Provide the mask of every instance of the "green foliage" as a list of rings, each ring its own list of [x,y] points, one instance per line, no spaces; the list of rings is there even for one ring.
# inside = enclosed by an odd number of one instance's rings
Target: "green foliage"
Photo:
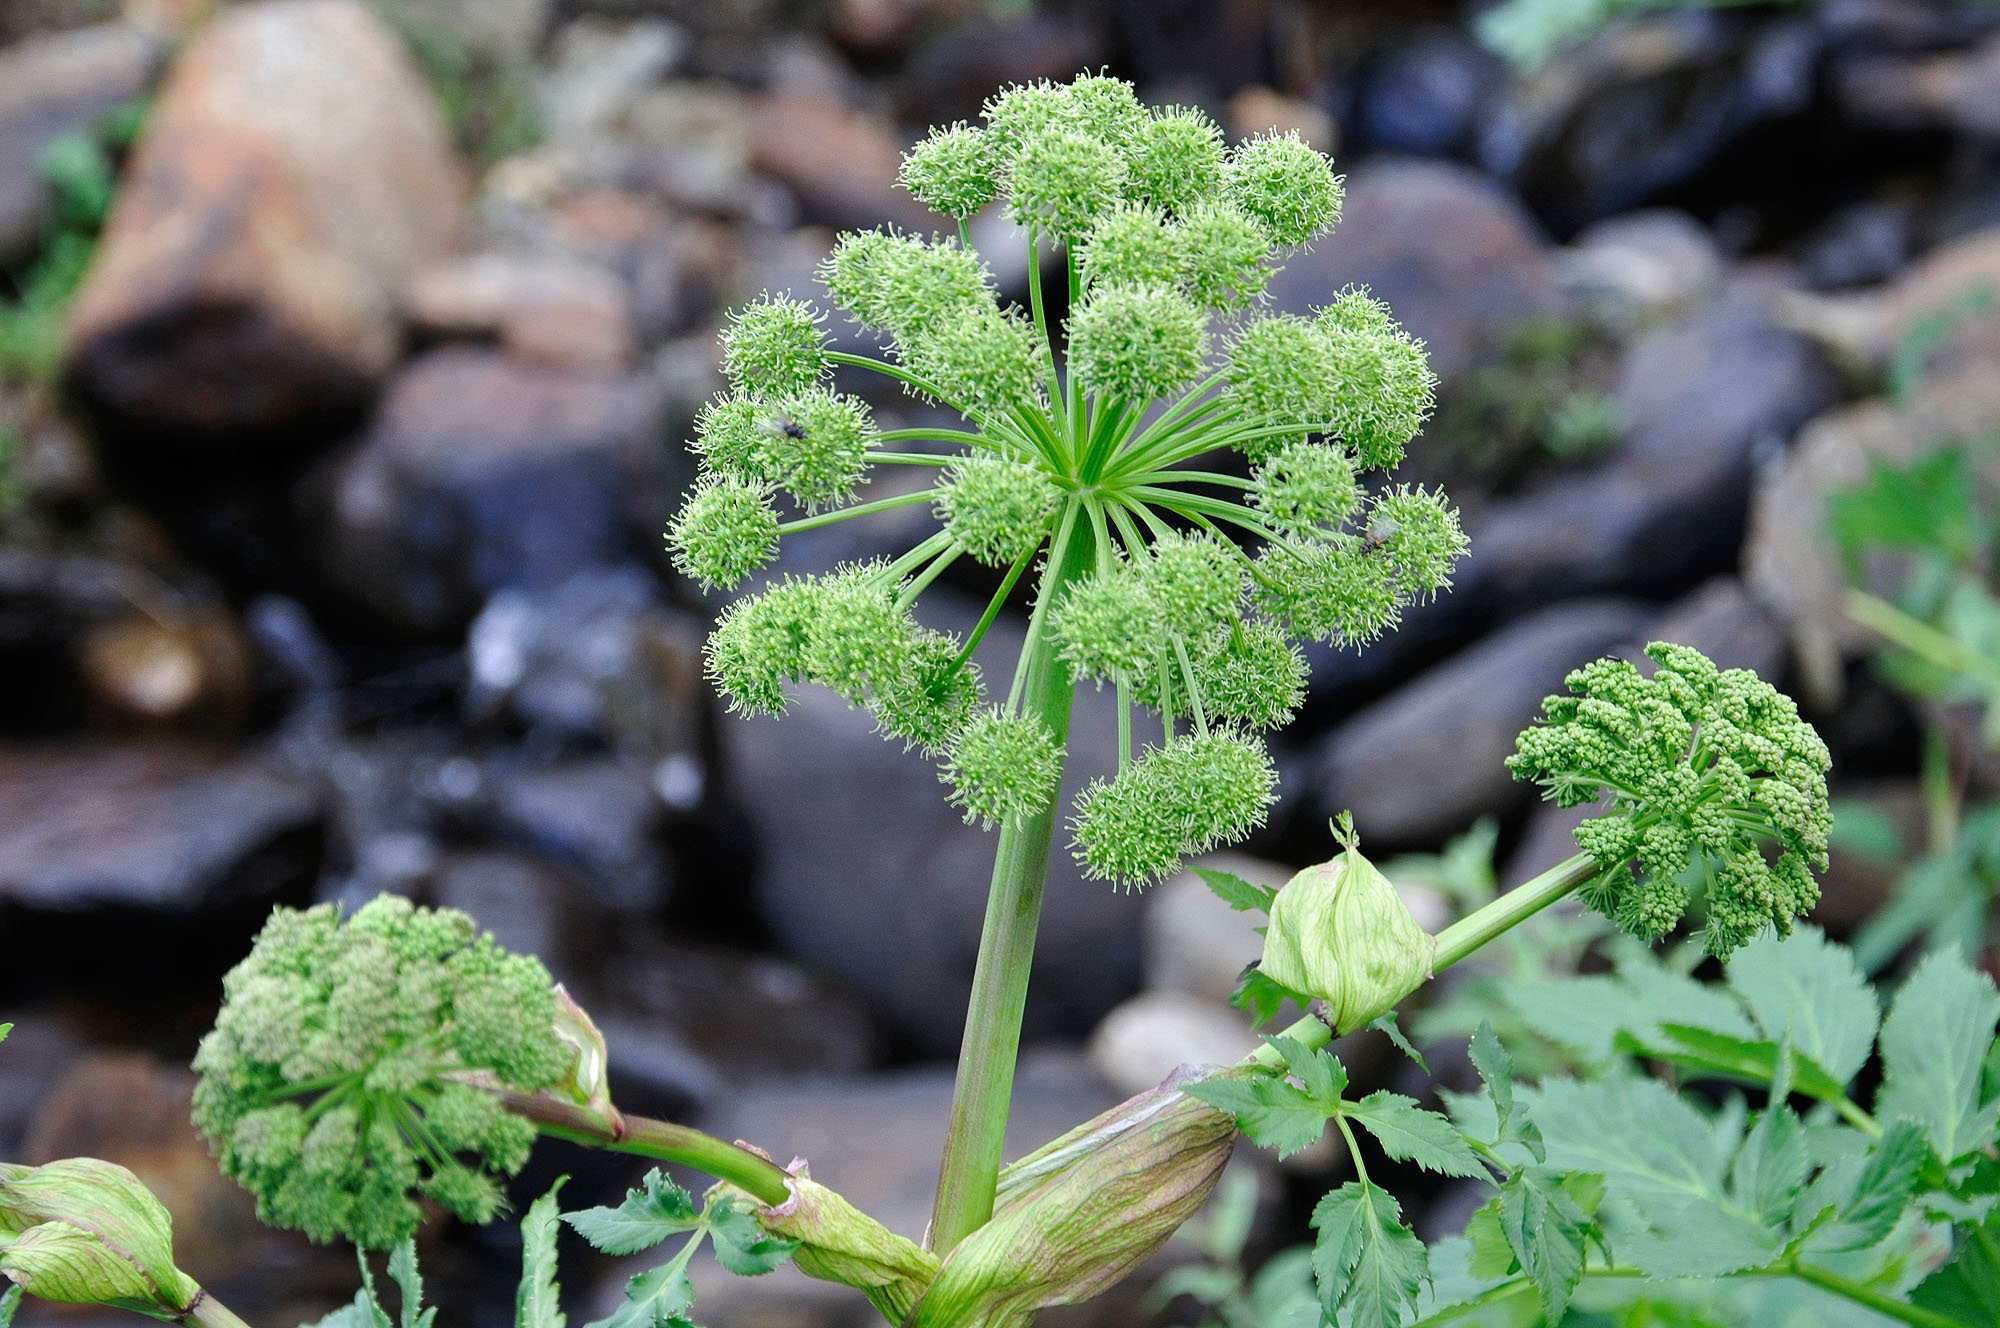
[[[531,70],[470,47],[456,35],[440,27],[415,20],[392,0],[375,0],[429,82],[460,150],[483,166],[532,147],[542,138],[543,126]]]
[[[1646,651],[1659,669],[1650,680],[1624,660],[1600,660],[1568,675],[1569,696],[1547,699],[1542,722],[1522,734],[1509,766],[1517,778],[1535,780],[1559,806],[1576,807],[1608,800],[1609,810],[1582,823],[1576,841],[1604,870],[1582,897],[1631,933],[1646,938],[1661,938],[1678,924],[1698,888],[1707,906],[1702,941],[1711,954],[1725,957],[1769,925],[1783,934],[1819,897],[1810,869],[1824,869],[1831,820],[1824,779],[1831,760],[1824,745],[1788,699],[1744,669],[1719,671],[1706,657],[1687,647],[1655,642]]]
[[[611,1314],[588,1328],[694,1328],[687,1316],[695,1296],[686,1269],[705,1238],[711,1243],[719,1264],[736,1275],[752,1276],[770,1272],[791,1256],[799,1242],[765,1231],[751,1214],[742,1195],[719,1185],[700,1206],[691,1194],[655,1169],[617,1207],[600,1207],[562,1215],[564,1220],[603,1254],[626,1255],[644,1252],[679,1234],[690,1236],[670,1261],[631,1278],[623,1303]]]
[[[1474,30],[1482,42],[1523,71],[1536,69],[1562,50],[1613,23],[1648,14],[1683,9],[1725,8],[1751,3],[1755,0],[1505,0],[1479,15]]]
[[[1272,798],[1270,761],[1253,731],[1286,723],[1304,694],[1303,636],[1359,645],[1395,624],[1403,605],[1443,590],[1466,544],[1455,513],[1434,490],[1396,486],[1364,504],[1359,474],[1394,466],[1430,411],[1434,386],[1422,347],[1364,292],[1343,291],[1320,316],[1267,315],[1254,308],[1278,256],[1325,233],[1337,220],[1342,188],[1326,159],[1292,135],[1263,137],[1225,151],[1218,128],[1198,111],[1146,108],[1120,80],[1090,76],[1007,88],[987,102],[981,122],[936,130],[905,158],[903,183],[953,221],[958,238],[930,239],[883,229],[842,235],[820,271],[833,300],[888,342],[887,360],[827,351],[818,313],[803,303],[768,296],[738,314],[723,335],[732,390],[700,413],[694,443],[705,470],[667,536],[679,567],[705,585],[735,586],[771,562],[775,537],[859,515],[928,505],[942,528],[904,553],[821,576],[777,579],[726,610],[709,645],[709,673],[735,709],[781,713],[790,687],[821,683],[875,714],[884,732],[938,755],[954,797],[973,819],[1017,825],[1053,811],[1052,716],[1029,728],[1008,725],[1047,703],[1030,691],[1031,662],[1053,652],[1074,676],[1114,687],[1123,710],[1118,773],[1088,788],[1075,805],[1073,847],[1091,875],[1141,886],[1172,870],[1186,854],[1233,840],[1260,822]],[[964,414],[971,427],[877,431],[862,409],[819,386],[827,364],[872,369]],[[1033,232],[1035,282],[1027,310],[1004,307],[960,221],[992,199]],[[966,640],[917,629],[913,603],[954,560],[967,556],[1007,573],[979,624]],[[1023,657],[1005,700],[987,698],[969,658],[1029,570],[1038,569]],[[1041,242],[1064,249],[1071,295],[1067,328],[1052,329],[1039,284]],[[929,468],[936,479],[873,502],[854,501],[874,466]],[[1197,460],[1226,450],[1259,464],[1252,485]],[[1217,362],[1213,311],[1231,313],[1229,351]],[[1155,712],[1154,743],[1133,739],[1133,708]]]
[[[546,1193],[532,1203],[521,1225],[523,1245],[523,1272],[517,1289],[514,1328],[565,1328],[566,1317],[559,1308],[559,1290],[556,1283],[557,1263],[556,1241],[560,1217],[558,1195],[567,1177],[557,1179]]]
[[[420,1194],[469,1222],[491,1221],[503,1204],[497,1178],[515,1173],[525,1161],[536,1129],[465,1078],[476,1074],[518,1091],[535,1091],[561,1078],[571,1055],[554,1031],[555,1000],[549,976],[537,959],[507,954],[458,911],[422,909],[386,894],[344,920],[332,905],[274,912],[249,955],[224,978],[224,1005],[198,1052],[194,1120],[225,1172],[256,1195],[262,1220],[326,1241],[344,1235],[366,1249],[391,1247],[416,1228]]]
[[[1515,325],[1498,348],[1470,370],[1462,386],[1443,407],[1431,436],[1437,461],[1446,474],[1463,477],[1502,490],[1551,465],[1581,464],[1597,458],[1621,439],[1627,423],[1612,391],[1618,362],[1616,341],[1607,330],[1587,320],[1538,316]]]

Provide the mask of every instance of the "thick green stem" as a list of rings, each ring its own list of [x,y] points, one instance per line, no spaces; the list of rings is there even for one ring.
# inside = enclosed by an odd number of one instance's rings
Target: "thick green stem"
[[[991,1217],[1048,860],[1060,799],[1053,799],[1039,814],[1001,828],[972,988],[930,1237],[931,1249],[943,1256]],[[1074,687],[1037,615],[1023,646],[1025,670],[1021,709],[1046,725],[1059,744],[1066,743]],[[1037,608],[1046,605],[1093,565],[1095,540],[1088,522],[1069,520],[1043,576]]]
[[[1433,971],[1441,971],[1471,954],[1506,931],[1595,878],[1603,869],[1587,854],[1580,853],[1502,895],[1437,934]]]
[[[1966,1328],[1962,1321],[1901,1301],[1875,1288],[1856,1282],[1815,1265],[1793,1261],[1757,1272],[1792,1276],[1862,1306],[1916,1328]]]
[[[508,1111],[533,1123],[542,1134],[592,1146],[690,1166],[740,1187],[766,1204],[781,1204],[790,1197],[785,1173],[769,1159],[689,1127],[643,1117],[619,1114],[608,1120],[590,1110],[539,1095],[501,1091],[498,1095]]]
[[[248,1324],[206,1290],[199,1290],[190,1308],[180,1318],[180,1322],[192,1328],[249,1328]]]

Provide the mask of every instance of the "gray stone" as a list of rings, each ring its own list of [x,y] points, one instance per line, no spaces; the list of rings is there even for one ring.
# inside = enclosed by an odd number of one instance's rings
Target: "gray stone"
[[[68,386],[97,419],[101,440],[165,467],[160,451],[173,442],[202,449],[257,447],[256,457],[296,456],[355,417],[398,354],[395,296],[405,278],[453,244],[462,221],[461,179],[432,93],[395,37],[357,0],[262,0],[227,10],[182,48],[127,169],[118,202],[70,316]]]
[[[414,637],[449,638],[464,630],[487,597],[504,588],[551,589],[580,571],[624,563],[636,506],[661,490],[679,487],[660,473],[663,465],[689,463],[659,446],[661,398],[658,384],[645,374],[613,377],[565,373],[482,351],[446,348],[415,361],[397,377],[373,426],[357,445],[326,463],[300,490],[312,553],[330,595],[380,628]]]
[[[1217,896],[1193,870],[1186,870],[1148,890],[1143,904],[1144,980],[1149,989],[1186,993],[1224,1002],[1231,995],[1244,968],[1259,957],[1263,942],[1254,929],[1261,922],[1257,915],[1236,910]],[[1194,865],[1234,874],[1257,885],[1283,886],[1294,873],[1291,867],[1227,852],[1206,856]]]
[[[1620,215],[1590,226],[1560,255],[1565,282],[1584,300],[1616,322],[1628,324],[1697,306],[1720,286],[1727,264],[1714,240],[1700,223],[1684,212],[1662,208]]]
[[[614,372],[629,366],[635,354],[636,336],[627,288],[615,275],[596,264],[554,256],[489,251],[427,268],[406,285],[402,299],[405,316],[416,332],[434,338],[493,340],[515,358],[580,371]]]
[[[962,824],[930,762],[873,733],[872,719],[821,688],[805,688],[782,719],[724,719],[717,730],[732,798],[753,824],[759,864],[754,890],[759,913],[786,951],[839,977],[917,1050],[942,1056],[958,1046],[992,867],[995,834]],[[1028,1036],[1080,1035],[1138,984],[1140,903],[1101,882],[1085,881],[1070,857],[1061,827],[1052,853],[1027,1014]],[[1077,693],[1071,732],[1073,752],[1060,798],[1066,808],[1089,776],[1106,774],[1116,749],[1116,718],[1112,695],[1084,688]],[[1004,620],[990,632],[981,652],[989,678],[1008,678],[1021,629]],[[968,628],[978,611],[968,607],[958,629]],[[934,591],[924,607],[943,608]]]
[[[1307,812],[1317,822],[1351,809],[1360,833],[1377,848],[1435,842],[1470,825],[1479,815],[1516,806],[1534,796],[1527,786],[1515,783],[1504,766],[1519,733],[1538,713],[1543,697],[1560,689],[1564,674],[1640,632],[1650,614],[1629,601],[1594,599],[1565,603],[1521,619],[1422,675],[1348,720],[1315,744]]]
[[[600,905],[629,912],[647,911],[664,901],[671,881],[670,868],[656,837],[662,817],[661,801],[647,773],[610,758],[576,758],[547,766],[495,771],[492,779],[494,816],[499,833],[571,869],[593,888]]]
[[[1325,303],[1349,283],[1366,284],[1411,332],[1425,339],[1433,369],[1448,386],[1498,345],[1521,320],[1560,312],[1566,304],[1550,248],[1520,203],[1485,176],[1463,166],[1438,162],[1371,162],[1349,176],[1341,221],[1333,233],[1308,252],[1292,255],[1269,287],[1277,308],[1295,313]]]
[[[426,37],[440,36],[463,48],[468,54],[504,66],[518,65],[532,55],[546,28],[554,7],[553,0],[393,0],[393,8],[406,26]]]
[[[1115,1091],[1132,1096],[1162,1081],[1179,1066],[1229,1065],[1260,1045],[1245,1016],[1216,999],[1170,990],[1147,990],[1120,1004],[1106,1016],[1090,1038],[1090,1062],[1100,1077]]]
[[[1373,151],[1436,156],[1456,155],[1471,147],[1492,99],[1506,83],[1506,69],[1500,59],[1459,30],[1427,28],[1372,55],[1359,71],[1354,97],[1353,133],[1360,144]]]
[[[563,951],[565,898],[574,893],[574,886],[544,862],[519,852],[478,850],[448,854],[432,871],[431,901],[435,906],[465,911],[503,947],[513,952],[540,956],[549,964],[560,964]]]
[[[644,18],[621,24],[588,17],[566,24],[556,45],[553,66],[545,78],[541,101],[549,136],[557,140],[581,138],[615,127],[643,92],[671,72],[687,52],[688,36],[678,25],[658,18]]]
[[[1722,668],[1743,668],[1776,685],[1781,682],[1787,654],[1783,631],[1735,577],[1718,577],[1672,605],[1646,629],[1646,640],[1662,640],[1695,647]]]
[[[855,229],[891,224],[923,233],[937,228],[942,220],[897,185],[903,147],[892,124],[851,108],[820,90],[791,86],[766,99],[751,120],[751,161],[758,169],[784,183],[797,197],[807,219],[838,229]]]
[[[50,190],[38,167],[37,158],[48,141],[66,132],[88,129],[105,113],[139,96],[150,84],[164,52],[161,43],[132,26],[110,23],[30,38],[0,51],[0,267],[10,267],[34,252],[42,237],[50,200]]]

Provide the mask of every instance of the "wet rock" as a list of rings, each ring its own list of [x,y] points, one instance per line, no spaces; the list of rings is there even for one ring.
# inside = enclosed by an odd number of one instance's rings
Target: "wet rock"
[[[136,28],[113,23],[32,37],[0,51],[0,266],[11,267],[39,247],[50,203],[50,189],[37,164],[46,143],[64,133],[88,129],[105,113],[139,96],[150,84],[164,52],[160,42]]]
[[[1355,141],[1374,151],[1428,156],[1461,155],[1472,146],[1490,102],[1506,82],[1506,69],[1499,59],[1457,30],[1427,30],[1372,55],[1357,73],[1352,122]]]
[[[591,263],[525,254],[485,253],[427,269],[413,278],[403,294],[404,313],[416,334],[433,338],[492,340],[514,358],[582,372],[614,372],[630,366],[635,352],[635,333],[626,287],[614,275]]]
[[[1517,806],[1534,796],[1526,786],[1515,783],[1504,766],[1520,730],[1538,714],[1543,697],[1559,690],[1565,673],[1641,632],[1650,616],[1642,607],[1622,600],[1594,599],[1565,603],[1518,620],[1352,717],[1316,743],[1311,760],[1312,781],[1303,814],[1316,823],[1350,809],[1360,832],[1379,848],[1437,842],[1469,825],[1482,813]]]
[[[1725,259],[1706,229],[1690,215],[1671,209],[1650,209],[1610,218],[1586,228],[1560,257],[1566,284],[1609,321],[1628,326],[1648,318],[1687,310],[1701,303],[1719,287],[1725,274]]]
[[[1181,1065],[1228,1065],[1259,1045],[1244,1016],[1219,1001],[1178,991],[1148,990],[1122,1003],[1107,1015],[1090,1038],[1089,1053],[1093,1069],[1116,1092],[1130,1096],[1155,1085]]]
[[[1472,552],[1459,571],[1454,597],[1519,609],[1574,594],[1612,591],[1660,597],[1677,594],[1734,565],[1744,529],[1746,496],[1757,460],[1776,455],[1799,425],[1836,398],[1838,383],[1820,356],[1804,339],[1772,326],[1753,291],[1739,289],[1691,321],[1650,334],[1629,347],[1615,396],[1626,425],[1625,440],[1609,462],[1590,473],[1563,476],[1492,507],[1471,524]]]
[[[1531,207],[1559,233],[1570,233],[1594,220],[1644,204],[1699,175],[1748,134],[1805,111],[1811,100],[1819,39],[1806,22],[1753,23],[1709,13],[1685,13],[1639,22],[1612,25],[1518,83],[1483,135],[1479,156],[1488,169],[1513,179]]]
[[[600,905],[629,912],[652,909],[664,899],[670,881],[666,858],[655,838],[662,812],[659,796],[645,773],[610,759],[582,758],[539,767],[495,771],[492,781],[494,814],[499,833],[569,868],[590,885]]]
[[[1987,374],[1967,372],[1920,384],[1910,402],[1899,406],[1876,400],[1828,411],[1805,426],[1781,467],[1758,479],[1742,560],[1744,579],[1754,596],[1781,621],[1800,671],[1799,682],[1813,700],[1827,707],[1838,701],[1846,689],[1844,661],[1873,648],[1876,638],[1847,618],[1839,605],[1846,578],[1825,530],[1828,497],[1836,491],[1866,482],[1872,463],[1905,464],[1945,439],[1984,437],[2000,425],[2000,386]]]
[[[249,717],[252,660],[248,642],[237,620],[219,607],[169,615],[133,615],[92,628],[81,641],[79,652],[83,675],[102,727],[181,732],[216,736],[240,730]]]
[[[464,628],[490,594],[507,587],[551,588],[581,570],[624,562],[635,504],[661,485],[658,467],[673,458],[657,445],[660,427],[659,387],[645,375],[614,377],[566,373],[474,349],[443,349],[416,360],[398,376],[366,437],[308,478],[300,494],[311,546],[328,593],[377,628],[419,638],[449,638]]]
[[[751,121],[751,161],[754,167],[781,181],[798,197],[806,218],[840,230],[893,224],[918,232],[936,229],[941,221],[896,184],[903,148],[891,124],[848,107],[824,92],[803,88],[784,89],[759,107]]]
[[[161,451],[175,438],[207,447],[258,442],[257,460],[295,456],[355,418],[398,351],[395,294],[414,269],[444,253],[459,229],[461,184],[432,95],[392,35],[357,0],[269,0],[232,9],[189,42],[171,71],[133,158],[91,272],[71,311],[67,384],[97,417],[104,441],[168,467]]]
[[[1261,920],[1253,914],[1237,911],[1221,899],[1190,869],[1148,890],[1144,902],[1144,978],[1147,988],[1191,994],[1217,1002],[1228,1000],[1244,968],[1259,957],[1263,942],[1254,930]],[[1292,868],[1239,854],[1227,853],[1205,856],[1197,865],[1211,870],[1231,873],[1255,884],[1281,886],[1294,874]]]
[[[82,639],[94,629],[127,616],[134,602],[146,602],[152,581],[142,569],[117,558],[0,547],[0,668],[12,685],[0,689],[0,732],[26,736],[73,728],[83,721],[86,695],[77,671],[77,655]]]
[[[1746,668],[1775,685],[1780,685],[1786,660],[1786,644],[1780,626],[1735,577],[1718,577],[1672,605],[1646,629],[1646,641],[1661,640],[1692,646],[1711,658],[1720,668]]]
[[[433,906],[461,910],[473,916],[482,931],[490,932],[498,944],[513,952],[536,955],[552,966],[560,967],[564,954],[566,900],[575,893],[575,885],[546,863],[525,854],[500,850],[474,850],[450,854],[435,867],[430,895]]]
[[[934,765],[873,733],[873,720],[823,689],[806,688],[781,720],[725,718],[717,729],[732,800],[753,825],[758,864],[753,890],[759,914],[785,951],[840,978],[918,1052],[944,1056],[958,1046],[991,872],[995,834],[964,825],[938,782]],[[1027,1014],[1028,1036],[1080,1035],[1137,985],[1140,920],[1139,903],[1103,883],[1083,880],[1059,831],[1050,866]],[[1111,695],[1082,688],[1077,695],[1071,732],[1073,748],[1061,797],[1066,807],[1090,776],[1105,774],[1116,750],[1116,722]],[[1009,677],[1020,628],[1003,620],[989,634],[980,654],[990,677]],[[958,630],[969,628],[978,610],[968,605]]]
[[[1432,367],[1449,386],[1525,318],[1561,311],[1565,303],[1550,250],[1519,203],[1479,173],[1443,162],[1370,162],[1349,177],[1342,219],[1336,230],[1311,251],[1292,255],[1269,287],[1277,308],[1296,313],[1326,303],[1349,282],[1368,285],[1410,331],[1426,340]]]

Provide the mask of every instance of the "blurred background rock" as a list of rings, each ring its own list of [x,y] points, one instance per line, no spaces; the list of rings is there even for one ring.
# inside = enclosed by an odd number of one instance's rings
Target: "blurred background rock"
[[[1837,778],[1891,823],[1921,824],[1920,755],[1939,715],[1878,680],[1823,528],[1827,494],[1946,439],[1993,433],[2000,317],[2000,8],[1939,0],[1868,0],[1657,11],[1530,52],[1495,53],[1490,5],[1245,0],[5,0],[0,15],[0,1012],[20,1025],[0,1056],[0,1157],[101,1153],[137,1168],[181,1213],[187,1268],[260,1324],[313,1318],[350,1293],[351,1264],[257,1228],[186,1128],[187,1062],[232,963],[270,906],[395,893],[471,910],[508,945],[540,953],[605,1025],[626,1103],[811,1157],[816,1173],[915,1234],[926,1212],[986,883],[988,844],[945,806],[929,767],[880,743],[863,716],[812,695],[781,725],[724,717],[702,678],[701,643],[717,603],[671,573],[658,534],[693,469],[682,440],[717,379],[715,332],[726,307],[767,289],[805,292],[836,228],[930,223],[893,181],[901,149],[1004,83],[1104,67],[1153,101],[1201,104],[1236,135],[1295,128],[1349,172],[1344,224],[1273,283],[1273,300],[1297,311],[1364,281],[1431,347],[1440,407],[1405,474],[1450,486],[1474,542],[1457,588],[1367,653],[1319,651],[1304,719],[1281,738],[1285,804],[1232,870],[1274,881],[1327,852],[1326,818],[1350,807],[1372,849],[1428,851],[1489,816],[1499,861],[1529,872],[1561,853],[1568,823],[1505,777],[1512,737],[1575,664],[1665,635],[1794,688],[1835,746]],[[1221,1003],[1257,937],[1188,876],[1136,898],[1073,879],[1060,861],[1047,906],[1016,1125],[1025,1148],[1186,1061],[1231,1056],[1249,1037]],[[510,1230],[434,1230],[431,1267],[467,1322],[506,1322]],[[869,1313],[786,1272],[703,1292],[712,1325],[866,1323]],[[1838,933],[1866,920],[1895,874],[1850,855],[1837,862],[1824,915]],[[520,1193],[574,1170],[573,1205],[612,1196],[635,1168],[548,1147]],[[1303,1230],[1293,1171],[1332,1163],[1309,1152],[1282,1170],[1248,1158],[1265,1232]],[[1143,1280],[1050,1324],[1189,1321],[1190,1305],[1149,1306]],[[1003,286],[1025,289],[1024,257],[1002,218],[971,223]],[[786,554],[822,566],[871,548],[866,528],[840,527]],[[580,1263],[568,1281],[580,1313],[604,1306],[628,1271]],[[1413,1070],[1353,1047],[1356,1078],[1405,1083]],[[1962,797],[1994,796],[1991,754],[1967,767]],[[914,402],[879,399],[885,427],[923,419]],[[1422,1181],[1440,1217],[1460,1201]]]

